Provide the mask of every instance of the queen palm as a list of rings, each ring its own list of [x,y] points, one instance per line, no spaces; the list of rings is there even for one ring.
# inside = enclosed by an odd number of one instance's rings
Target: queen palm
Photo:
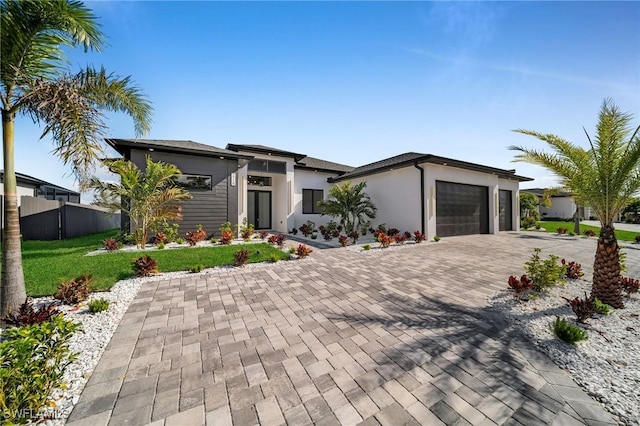
[[[54,152],[70,167],[82,186],[90,175],[94,161],[101,153],[101,139],[106,128],[103,119],[103,111],[125,112],[133,118],[137,135],[145,134],[150,128],[151,105],[128,77],[120,77],[100,69],[88,68],[72,74],[67,68],[63,49],[68,47],[99,51],[105,43],[94,14],[79,1],[71,0],[1,0],[0,5],[0,87],[4,164],[5,227],[2,245],[2,279],[0,287],[0,316],[24,302],[25,290],[22,265],[14,156],[14,125],[16,117],[24,114],[43,126],[43,137],[49,134],[55,145]]]
[[[594,139],[585,131],[590,147],[585,149],[552,134],[544,134],[527,130],[515,130],[517,132],[533,136],[545,142],[555,152],[549,153],[516,145],[509,148],[522,152],[516,156],[516,161],[523,161],[543,166],[553,172],[560,178],[562,186],[570,190],[579,204],[591,206],[601,223],[601,228],[596,251],[593,275],[592,294],[603,302],[617,308],[623,307],[621,287],[619,248],[614,231],[613,221],[640,190],[640,127],[633,129],[630,124],[633,117],[629,113],[624,113],[609,99],[605,99],[602,105]]]

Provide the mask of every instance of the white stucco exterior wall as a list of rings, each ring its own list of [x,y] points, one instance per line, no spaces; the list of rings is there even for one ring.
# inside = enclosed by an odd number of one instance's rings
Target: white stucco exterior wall
[[[35,188],[31,186],[24,186],[23,184],[17,183],[17,196],[18,208],[21,204],[21,197],[24,196],[29,196],[34,197],[35,195]],[[4,195],[4,186],[1,182],[0,185],[0,195]]]
[[[333,218],[330,216],[322,216],[318,214],[304,214],[302,209],[303,205],[303,189],[323,190],[323,197],[327,200],[329,189],[334,185],[327,182],[328,178],[338,175],[301,169],[295,169],[293,197],[293,214],[294,222],[290,229],[294,227],[297,228],[309,221],[314,222],[316,226],[324,225]]]
[[[401,232],[407,231],[411,233],[421,228],[420,211],[420,171],[413,166],[411,166],[353,179],[354,184],[365,180],[367,184],[365,191],[371,198],[377,209],[376,219],[372,220],[372,225],[375,229],[378,224],[385,223],[387,228],[392,227],[396,228]]]
[[[552,197],[552,203],[551,207],[540,207],[540,213],[545,217],[572,218],[574,213],[576,209],[576,205],[572,197],[568,196],[564,197]]]

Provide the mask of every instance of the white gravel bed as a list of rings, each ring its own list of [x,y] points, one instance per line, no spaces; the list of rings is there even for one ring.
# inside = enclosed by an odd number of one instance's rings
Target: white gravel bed
[[[490,298],[492,306],[503,313],[515,326],[520,328],[531,341],[546,353],[558,365],[569,372],[574,380],[593,397],[604,404],[605,408],[620,419],[623,423],[631,425],[640,425],[640,300],[637,295],[633,298],[624,298],[625,309],[613,310],[611,314],[590,319],[587,326],[577,324],[588,330],[588,340],[579,342],[574,346],[569,345],[556,338],[550,325],[556,316],[563,317],[576,323],[576,316],[562,297],[570,299],[577,297],[585,298],[585,291],[590,294],[591,282],[584,280],[570,280],[565,284],[554,288],[546,295],[518,303],[513,299],[513,292],[506,290],[500,292]]]
[[[143,248],[139,248],[134,245],[128,245],[113,251],[109,251],[103,248],[99,248],[88,253],[84,256],[91,256],[121,252],[141,252],[162,250],[181,249],[188,249],[206,247],[222,247],[226,246],[218,242],[214,244],[209,240],[199,241],[195,246],[191,246],[187,243],[179,244],[174,242],[165,244],[164,249],[160,249],[156,245],[148,244]],[[240,239],[236,239],[232,241],[231,245],[248,244],[269,243],[265,237],[264,241],[257,236],[247,241]]]
[[[80,396],[86,384],[122,318],[144,282],[181,278],[198,275],[214,274],[230,270],[246,270],[267,268],[276,265],[294,265],[299,262],[313,262],[314,258],[297,259],[294,254],[291,261],[268,262],[248,264],[241,268],[226,266],[205,269],[199,273],[194,273],[183,271],[164,273],[144,278],[132,278],[119,281],[107,292],[99,292],[91,293],[89,299],[76,306],[58,305],[57,309],[64,313],[67,319],[81,323],[83,331],[75,334],[71,339],[69,344],[71,352],[79,354],[75,361],[65,369],[64,380],[67,385],[67,389],[56,389],[49,398],[55,403],[55,419],[46,421],[40,424],[55,426],[64,425]],[[88,311],[88,301],[103,298],[110,300],[109,310],[93,314]],[[60,302],[50,297],[32,299],[35,306]]]

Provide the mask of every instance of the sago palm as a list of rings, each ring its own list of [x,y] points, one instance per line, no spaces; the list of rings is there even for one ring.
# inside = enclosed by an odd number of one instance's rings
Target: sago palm
[[[136,241],[137,247],[144,247],[148,239],[147,233],[150,227],[162,221],[168,220],[172,221],[181,220],[182,212],[179,202],[192,198],[188,192],[174,185],[174,180],[182,174],[175,165],[161,162],[155,162],[147,155],[145,170],[140,170],[136,165],[129,161],[121,159],[105,162],[109,169],[120,177],[120,183],[113,183],[105,182],[95,178],[91,180],[89,186],[95,189],[97,193],[103,194],[108,201],[97,204],[114,211],[120,210],[128,215],[135,228]]]
[[[375,217],[377,209],[370,199],[369,195],[364,192],[366,185],[365,181],[354,185],[349,181],[337,184],[330,188],[328,199],[319,202],[322,214],[340,218],[340,222],[344,230],[347,234],[357,229],[362,224]]]
[[[544,134],[527,130],[515,130],[517,132],[533,136],[545,142],[555,152],[549,153],[516,145],[509,148],[522,152],[516,156],[516,161],[523,161],[543,166],[551,171],[560,178],[562,186],[570,190],[580,205],[590,206],[602,224],[596,250],[593,275],[592,294],[603,302],[617,308],[623,307],[621,284],[619,249],[614,230],[613,221],[640,190],[640,126],[634,129],[631,125],[632,115],[621,111],[610,99],[606,99],[602,104],[595,136],[591,139],[585,129],[589,145],[587,150],[552,134]]]
[[[25,290],[21,254],[17,193],[14,158],[14,125],[16,117],[24,114],[43,126],[43,137],[49,134],[55,145],[55,153],[70,166],[82,185],[86,182],[94,162],[101,154],[101,141],[105,127],[102,110],[124,112],[133,118],[137,135],[144,135],[150,128],[151,105],[128,77],[121,77],[108,73],[103,69],[88,68],[77,73],[69,73],[63,49],[79,47],[99,51],[104,43],[95,15],[79,1],[69,0],[1,0],[0,5],[0,89],[4,162],[5,226],[2,245],[2,279],[0,287],[0,316],[24,302]]]

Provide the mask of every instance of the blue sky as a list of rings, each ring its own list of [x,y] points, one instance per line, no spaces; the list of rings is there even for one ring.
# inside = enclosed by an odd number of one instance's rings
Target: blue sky
[[[136,2],[87,2],[99,17],[110,46],[102,53],[70,52],[69,59],[74,70],[87,64],[104,65],[109,71],[132,76],[154,104],[154,124],[149,139],[189,139],[223,148],[227,143],[264,144],[356,166],[408,151],[428,153],[504,168],[517,168],[518,173],[537,180],[522,187],[553,185],[554,179],[543,169],[512,161],[514,153],[506,148],[514,144],[543,147],[536,139],[510,132],[518,127],[552,133],[586,145],[583,126],[592,134],[603,98],[610,97],[640,123],[640,2],[167,2],[140,1]],[[51,155],[52,145],[48,139],[38,141],[41,130],[25,116],[16,125],[16,170],[68,187],[76,187],[67,169]],[[125,115],[109,115],[109,137],[134,137],[132,121]]]

